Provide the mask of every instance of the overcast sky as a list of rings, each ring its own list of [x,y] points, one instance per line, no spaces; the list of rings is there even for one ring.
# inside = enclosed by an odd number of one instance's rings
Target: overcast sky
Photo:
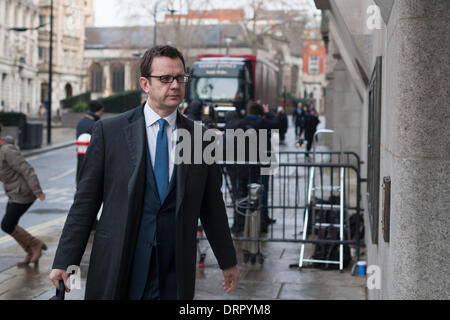
[[[133,19],[133,23],[130,23],[130,19],[126,17],[127,13],[124,13],[123,7],[118,10],[117,4],[117,0],[94,0],[95,16],[95,26],[123,26],[128,25],[149,24],[153,23],[151,19],[147,19],[144,22]],[[228,8],[233,9],[242,7],[245,1],[240,0],[211,0],[212,7],[217,8]],[[288,0],[297,3],[304,1],[307,7],[312,12],[316,11],[313,0]],[[158,19],[159,20],[163,18],[164,14],[162,8],[160,8],[161,14]],[[127,0],[122,0],[121,3],[126,3]],[[277,1],[269,1],[272,3],[277,3]],[[166,3],[162,0],[161,3]],[[150,4],[154,2],[149,1]]]

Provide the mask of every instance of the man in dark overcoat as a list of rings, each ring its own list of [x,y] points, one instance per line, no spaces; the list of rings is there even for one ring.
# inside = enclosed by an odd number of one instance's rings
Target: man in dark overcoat
[[[178,130],[182,129],[194,136],[194,123],[178,113],[177,108],[184,96],[184,87],[189,78],[185,73],[184,58],[178,50],[169,46],[158,46],[147,51],[142,58],[140,84],[149,97],[143,105],[115,117],[98,121],[95,125],[73,204],[69,212],[56,253],[50,278],[56,287],[60,279],[65,281],[66,291],[70,290],[67,268],[72,265],[79,265],[89,238],[91,227],[102,204],[103,210],[95,234],[86,283],[86,299],[134,299],[139,300],[178,299],[194,299],[196,262],[196,233],[199,218],[224,276],[223,286],[225,291],[229,292],[237,287],[239,275],[235,250],[231,237],[221,189],[222,175],[218,164],[174,163],[174,156]]]

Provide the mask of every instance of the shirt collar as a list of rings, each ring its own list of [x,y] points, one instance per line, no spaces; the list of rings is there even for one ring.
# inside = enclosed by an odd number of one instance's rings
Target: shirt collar
[[[150,127],[156,123],[161,117],[149,106],[148,102],[146,102],[144,108],[144,114],[146,126],[147,128]],[[172,113],[168,116],[163,118],[168,122],[169,127],[173,130],[177,129],[176,128],[176,124],[177,110],[176,108],[173,113]]]

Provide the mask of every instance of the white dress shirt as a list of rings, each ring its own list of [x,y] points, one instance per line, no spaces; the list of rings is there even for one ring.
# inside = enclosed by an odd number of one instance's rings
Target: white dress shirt
[[[162,118],[148,105],[147,101],[144,107],[144,115],[146,127],[147,138],[151,161],[154,168],[156,149],[156,142],[158,134],[159,129],[159,125],[158,120]],[[164,118],[167,122],[165,129],[167,137],[168,146],[169,164],[169,182],[172,177],[174,166],[175,152],[177,136],[176,128],[177,109],[171,114]]]

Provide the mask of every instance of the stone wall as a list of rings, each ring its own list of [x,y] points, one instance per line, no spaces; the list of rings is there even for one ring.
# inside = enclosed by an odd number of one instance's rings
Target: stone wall
[[[390,232],[390,243],[385,242],[379,229],[379,245],[368,245],[369,257],[368,264],[376,264],[382,268],[382,290],[369,290],[369,298],[396,299],[450,299],[450,282],[446,270],[450,264],[450,244],[448,240],[450,227],[450,184],[450,94],[448,83],[450,76],[450,50],[448,45],[442,45],[450,43],[450,25],[448,21],[450,14],[450,2],[446,0],[397,0],[394,4],[386,30],[386,47],[384,55],[383,97],[381,137],[381,181],[384,176],[390,176],[392,181]]]

